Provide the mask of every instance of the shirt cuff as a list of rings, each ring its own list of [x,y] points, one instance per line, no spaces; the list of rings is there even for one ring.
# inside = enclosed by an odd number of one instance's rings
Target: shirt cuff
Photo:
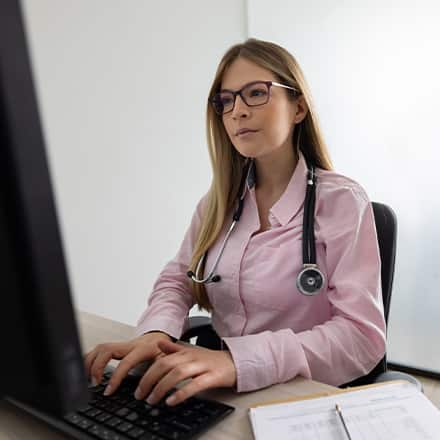
[[[156,318],[152,317],[148,317],[145,321],[139,322],[135,330],[136,336],[140,336],[146,333],[156,331],[165,333],[176,340],[180,338],[187,326],[187,319],[184,319],[183,322],[178,322],[175,318],[171,318],[167,319],[166,317]]]
[[[310,370],[304,352],[296,335],[290,329],[273,332],[267,331],[254,335],[248,335],[237,337],[226,337],[222,339],[229,349],[236,368],[238,392],[251,391],[290,380],[299,375],[307,378],[311,378]]]

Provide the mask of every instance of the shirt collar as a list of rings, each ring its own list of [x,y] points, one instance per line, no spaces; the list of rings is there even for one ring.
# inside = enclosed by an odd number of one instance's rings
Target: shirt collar
[[[297,164],[290,180],[284,192],[278,201],[274,204],[270,210],[270,212],[276,219],[283,226],[289,222],[298,212],[301,208],[304,201],[307,183],[307,165],[303,154],[299,151],[299,158]],[[256,174],[254,161],[253,160],[247,175],[245,192],[254,188],[256,181]]]

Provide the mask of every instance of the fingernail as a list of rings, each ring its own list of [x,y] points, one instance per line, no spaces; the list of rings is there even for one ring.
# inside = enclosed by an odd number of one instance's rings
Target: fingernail
[[[134,395],[134,396],[137,400],[141,400],[141,398],[142,392],[140,388],[138,387],[135,392]]]
[[[103,393],[104,396],[108,396],[111,393],[112,389],[111,385],[109,383],[105,389]]]
[[[167,401],[165,401],[167,405],[171,405],[176,402],[176,397],[174,394],[170,396],[165,400]]]
[[[91,382],[92,386],[95,387],[98,385],[97,379],[94,377],[92,377]]]
[[[154,395],[155,394],[151,393],[146,400],[148,404],[153,405],[154,405],[156,400]]]

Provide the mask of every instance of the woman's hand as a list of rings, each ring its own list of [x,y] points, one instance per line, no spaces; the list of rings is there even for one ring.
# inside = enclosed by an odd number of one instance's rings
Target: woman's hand
[[[114,392],[119,386],[121,382],[127,375],[130,369],[142,362],[156,359],[164,355],[158,346],[160,341],[171,341],[170,336],[160,332],[151,332],[126,342],[110,343],[105,343],[97,345],[93,350],[86,354],[84,359],[86,372],[87,376],[93,378],[98,385],[101,382],[104,370],[111,359],[116,359],[121,360],[113,372],[105,391],[104,394],[108,395]]]
[[[136,399],[143,399],[147,397],[148,404],[154,404],[161,400],[168,391],[184,380],[191,378],[193,379],[167,398],[166,403],[171,406],[175,405],[205,389],[216,387],[233,387],[236,382],[236,369],[229,351],[219,351],[173,343],[169,340],[162,340],[158,342],[158,349],[166,355],[156,360],[144,375],[139,384],[135,394]]]

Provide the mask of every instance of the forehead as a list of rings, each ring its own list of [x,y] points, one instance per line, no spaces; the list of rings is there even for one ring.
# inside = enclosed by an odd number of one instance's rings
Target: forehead
[[[221,89],[238,90],[246,84],[253,81],[260,80],[274,81],[276,78],[272,72],[244,58],[237,58],[225,71],[221,83]]]

